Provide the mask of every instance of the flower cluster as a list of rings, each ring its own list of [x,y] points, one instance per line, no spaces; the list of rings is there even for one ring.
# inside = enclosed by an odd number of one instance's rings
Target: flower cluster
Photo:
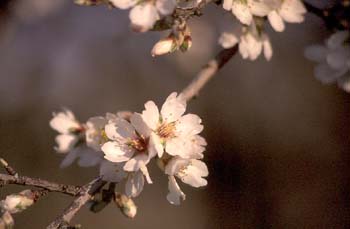
[[[243,58],[246,59],[255,60],[261,53],[263,51],[265,57],[268,61],[272,56],[272,49],[269,38],[265,32],[263,27],[266,17],[274,30],[278,32],[284,31],[285,27],[285,22],[294,23],[300,23],[304,21],[304,16],[306,10],[303,4],[300,0],[223,0],[223,7],[225,10],[232,11],[233,15],[238,19],[240,23],[235,31],[223,33],[218,42],[225,48],[229,48],[239,43],[239,50]]]
[[[178,184],[176,178],[194,187],[204,187],[208,182],[203,178],[209,175],[207,167],[202,161],[206,143],[205,139],[199,135],[203,129],[200,118],[193,114],[185,114],[186,108],[186,102],[176,93],[172,93],[166,100],[160,110],[152,100],[145,103],[145,109],[140,113],[134,113],[126,118],[120,115],[108,114],[104,117],[91,117],[86,124],[79,123],[71,112],[67,110],[54,115],[50,123],[51,127],[60,133],[56,138],[58,152],[72,154],[80,143],[85,142],[87,146],[96,152],[85,156],[85,152],[80,152],[67,161],[72,162],[77,156],[83,165],[89,164],[93,165],[100,164],[100,173],[105,180],[112,182],[120,182],[125,179],[125,194],[130,197],[137,197],[143,189],[145,181],[151,185],[152,181],[147,166],[154,158],[163,172],[167,175],[169,180],[168,184],[169,192],[167,198],[170,203],[178,205],[185,197]],[[104,160],[100,155],[104,154]]]
[[[350,40],[350,36],[349,31],[337,31],[326,40],[324,45],[315,45],[308,47],[305,51],[305,56],[309,59],[318,63],[314,70],[315,77],[323,83],[326,84],[337,82],[340,88],[344,89],[345,91],[350,92]]]

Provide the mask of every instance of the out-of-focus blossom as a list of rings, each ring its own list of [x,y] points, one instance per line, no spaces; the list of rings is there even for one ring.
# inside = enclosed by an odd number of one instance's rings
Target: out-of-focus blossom
[[[175,177],[179,178],[183,182],[197,188],[207,185],[207,181],[203,178],[209,175],[207,167],[205,163],[199,160],[195,159],[185,159],[178,157],[173,157],[168,163],[165,168],[165,172],[169,177],[169,183],[168,185],[169,189],[169,193],[167,196],[168,201],[173,204],[178,205],[180,204],[180,201],[185,199],[185,194],[182,192],[177,183]]]
[[[313,61],[317,63],[317,65],[314,70],[315,77],[323,83],[326,84],[337,82],[339,86],[346,91],[350,93],[350,76],[349,72],[350,66],[350,49],[349,42],[350,37],[348,31],[338,31],[332,35],[326,40],[324,45],[313,45],[306,48],[305,53],[306,58]]]
[[[169,15],[174,11],[176,4],[176,0],[165,0],[147,1],[143,1],[139,2],[135,0],[111,0],[111,3],[116,7],[122,9],[127,9],[132,8],[129,14],[129,17],[131,21],[132,27],[135,31],[141,32],[145,32],[151,29],[154,25],[156,21],[160,19],[164,16]]]
[[[271,9],[271,8],[268,2],[263,1],[259,0],[224,0],[223,3],[223,7],[225,10],[232,11],[232,12],[237,18],[240,22],[246,25],[250,25],[253,21],[253,17],[256,16],[263,17],[267,15]]]
[[[100,176],[101,176],[103,180],[110,182],[114,182],[118,183],[122,181],[127,175],[125,171],[123,169],[123,164],[121,163],[114,163],[107,160],[103,160],[101,163],[100,168]]]
[[[189,114],[184,115],[186,108],[186,102],[174,92],[166,100],[162,107],[160,113],[156,104],[152,101],[148,101],[145,105],[145,109],[142,113],[143,120],[152,131],[150,141],[157,151],[158,157],[162,157],[164,150],[170,155],[174,156],[178,155],[184,158],[203,158],[202,150],[206,143],[203,138],[198,137],[198,135],[203,129],[203,125],[201,125],[201,120],[197,115]]]
[[[270,60],[273,54],[272,46],[269,38],[267,34],[262,31],[258,31],[254,22],[249,26],[243,26],[239,25],[233,32],[227,33],[229,32],[224,32],[219,39],[219,44],[224,48],[230,48],[238,43],[239,47],[239,51],[243,59],[256,60],[262,52],[267,60]]]
[[[299,0],[266,0],[270,2],[270,6],[272,9],[268,14],[267,16],[270,23],[274,30],[280,32],[284,31],[285,27],[285,23],[283,22],[296,23],[300,23],[304,21],[304,16],[307,11],[303,3]]]
[[[57,113],[53,113],[53,117],[50,122],[50,126],[60,134],[55,138],[57,145],[56,150],[61,153],[66,153],[73,149],[79,139],[79,135],[78,137],[79,132],[83,130],[83,126],[76,119],[74,115],[70,110],[66,109],[64,109],[64,111]]]

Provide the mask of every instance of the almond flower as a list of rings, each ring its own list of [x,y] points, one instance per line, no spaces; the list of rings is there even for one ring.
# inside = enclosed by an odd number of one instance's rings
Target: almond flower
[[[169,177],[168,187],[169,189],[169,193],[167,196],[168,201],[173,204],[178,205],[180,204],[181,200],[185,200],[185,194],[181,190],[175,178],[176,177],[180,179],[183,182],[191,186],[196,188],[208,185],[207,184],[207,180],[203,178],[209,175],[207,167],[205,163],[199,160],[195,159],[184,159],[177,156],[171,159],[168,163],[165,168],[165,172]]]
[[[129,122],[121,118],[117,118],[109,122],[105,127],[105,131],[107,136],[110,141],[106,142],[101,148],[105,155],[105,158],[110,161],[115,163],[126,162],[123,168],[126,171],[131,172],[135,172],[140,170],[147,179],[148,183],[152,183],[146,166],[152,157],[153,158],[157,153],[157,152],[153,144],[149,144],[150,131],[144,122],[139,114],[133,114],[131,117]]]
[[[73,149],[76,143],[78,142],[79,138],[79,132],[83,131],[83,126],[76,119],[74,115],[70,110],[66,109],[64,109],[64,111],[57,113],[53,113],[53,117],[50,122],[50,126],[60,134],[55,138],[56,144],[57,142],[57,147],[55,147],[56,150],[61,153],[66,153]]]
[[[169,15],[174,11],[176,4],[176,0],[154,0],[156,1],[150,0],[143,1],[129,0],[111,0],[111,3],[116,7],[121,9],[125,9],[132,8],[129,14],[129,17],[131,21],[132,26],[135,31],[141,32],[145,32],[151,29],[154,25],[156,21],[160,19],[164,16]]]
[[[348,31],[338,31],[331,36],[326,40],[324,45],[314,45],[306,48],[305,53],[306,58],[315,62],[318,63],[314,70],[315,77],[323,83],[326,84],[337,82],[339,86],[345,91],[350,92],[350,47],[349,43],[350,35]]]
[[[246,25],[250,25],[253,21],[253,16],[256,16],[263,17],[267,15],[271,9],[269,5],[266,1],[260,0],[224,0],[223,3],[223,7],[225,10],[232,11],[233,15],[235,15],[240,22]]]
[[[206,143],[204,139],[198,135],[203,129],[203,125],[201,125],[201,120],[197,115],[189,114],[184,115],[186,108],[186,102],[174,92],[166,100],[162,107],[160,113],[157,106],[153,101],[148,101],[145,105],[145,109],[142,113],[143,120],[151,131],[150,144],[155,146],[153,147],[157,152],[159,158],[161,158],[165,150],[170,156],[180,156],[183,158],[202,158],[203,156],[204,147]]]
[[[304,16],[307,11],[303,3],[299,0],[266,0],[272,3],[269,4],[272,8],[272,9],[268,14],[267,16],[269,21],[271,25],[274,29],[275,31],[280,32],[284,31],[285,27],[285,25],[284,20],[285,22],[294,23],[300,23],[304,21]]]
[[[219,44],[224,48],[230,48],[238,43],[239,47],[239,51],[243,59],[256,60],[262,52],[267,60],[271,59],[273,52],[270,40],[267,34],[262,31],[258,31],[254,22],[249,26],[244,26],[238,25],[235,31],[228,33],[229,32],[224,32],[219,39]]]

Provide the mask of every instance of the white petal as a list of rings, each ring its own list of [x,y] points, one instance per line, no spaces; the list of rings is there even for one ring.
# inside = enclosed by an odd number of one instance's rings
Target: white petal
[[[304,21],[304,15],[306,12],[306,10],[303,4],[300,0],[284,0],[280,10],[279,11],[280,14],[282,18],[286,21],[290,23],[300,23]]]
[[[125,192],[127,196],[131,197],[135,197],[139,195],[143,189],[144,185],[144,179],[143,174],[139,171],[140,172],[130,173],[128,176],[127,183],[126,181],[125,188]]]
[[[252,14],[256,16],[263,17],[265,16],[272,10],[273,6],[271,5],[271,1],[267,3],[265,2],[267,1],[255,0],[248,0],[248,6]]]
[[[134,172],[132,171],[137,171],[139,170],[141,166],[146,165],[149,161],[150,160],[147,154],[143,153],[141,153],[132,158],[128,161],[126,163],[123,168],[125,171]]]
[[[170,15],[174,10],[176,6],[176,1],[174,0],[157,0],[156,3],[156,7],[159,12],[163,15]]]
[[[182,99],[179,97],[177,97],[177,93],[173,92],[175,93],[170,94],[163,105],[161,111],[162,118],[164,123],[170,123],[175,121],[179,119],[184,113],[186,109],[186,102]]]
[[[224,32],[225,33],[222,33],[219,39],[219,41],[218,41],[221,46],[226,49],[230,48],[237,44],[239,40],[237,36],[236,35],[232,33],[228,33]]]
[[[230,11],[232,9],[233,1],[234,0],[223,0],[223,8],[228,11]]]
[[[51,128],[55,129],[58,132],[62,134],[68,134],[75,130],[75,129],[79,129],[81,127],[80,123],[76,120],[73,114],[70,110],[66,109],[63,111],[58,113],[54,113],[53,116],[55,116],[51,119],[50,124]]]
[[[142,117],[145,123],[153,130],[155,130],[157,127],[159,123],[159,112],[158,108],[153,101],[147,101],[149,102],[145,103],[145,109],[142,113]]]
[[[176,205],[180,205],[181,201],[184,201],[186,196],[185,195],[181,190],[179,186],[176,181],[174,176],[169,176],[168,186],[169,192],[167,196],[167,200],[172,204]]]
[[[153,133],[152,133],[150,138],[149,141],[149,145],[148,152],[149,150],[150,157],[155,157],[153,156],[158,155],[159,158],[161,158],[164,152],[164,148],[162,144],[161,140],[157,134]]]
[[[100,176],[102,176],[102,179],[109,182],[119,182],[123,180],[126,176],[126,174],[123,170],[121,164],[122,163],[113,163],[109,161],[105,160],[101,163],[100,170]]]
[[[138,5],[135,6],[130,12],[129,17],[131,21],[133,27],[135,31],[141,32],[145,32],[152,28],[154,24],[159,18],[159,16],[156,7],[152,4],[154,3],[148,2],[150,3],[142,3]]]
[[[277,11],[273,10],[275,11],[271,11],[268,15],[268,19],[271,25],[274,29],[275,31],[280,32],[284,31],[285,27],[285,25],[281,17],[277,12]]]
[[[176,122],[176,135],[179,136],[192,136],[200,133],[203,129],[204,128],[202,124],[201,126],[201,121],[200,117],[194,114],[187,114],[183,116]]]
[[[190,162],[188,159],[184,159],[176,156],[177,157],[172,158],[167,164],[164,171],[165,171],[165,174],[170,175],[174,175],[182,168],[187,166]]]
[[[86,144],[97,151],[101,150],[100,149],[100,145],[104,143],[106,141],[105,140],[102,135],[102,131],[103,131],[105,126],[107,123],[107,119],[103,117],[94,117],[89,119],[86,125],[86,130],[85,134],[86,138]]]
[[[270,40],[268,36],[264,34],[262,38],[263,40],[263,45],[264,55],[267,60],[270,60],[272,58],[273,52],[272,46]]]
[[[146,177],[147,183],[151,184],[153,183],[150,177],[147,167],[146,168],[145,164],[141,164],[140,167],[140,169],[144,176]]]
[[[135,130],[133,126],[127,121],[123,119],[119,118],[115,119],[117,120],[112,121],[105,126],[105,131],[108,138],[113,140],[120,141],[122,142],[123,140],[130,139],[130,138],[133,139],[137,137],[135,133]]]
[[[137,0],[110,0],[111,3],[116,7],[122,9],[126,9],[130,8],[136,4],[137,2]]]
[[[66,153],[73,149],[78,141],[78,137],[76,135],[66,134],[63,134],[56,136],[55,140],[58,146],[54,148],[59,152],[62,153]]]
[[[110,141],[106,143],[101,147],[101,149],[105,155],[104,157],[108,160],[112,162],[121,162],[129,160],[133,155],[134,154],[134,150],[131,148],[124,145],[121,145],[115,142]]]
[[[203,178],[201,177],[205,177],[208,176],[208,170],[206,165],[204,162],[197,160],[191,160],[191,164],[187,166],[187,167],[185,170],[186,175],[182,176],[182,175],[179,176],[183,182],[190,185],[194,187],[200,187],[205,186],[207,185],[207,181]]]
[[[135,113],[131,116],[130,121],[131,123],[135,129],[142,137],[147,138],[150,136],[151,130],[147,124],[146,124],[141,115],[142,114]]]
[[[232,7],[232,13],[237,17],[239,21],[246,25],[250,25],[252,23],[253,17],[247,4],[243,3],[240,1],[234,1]]]

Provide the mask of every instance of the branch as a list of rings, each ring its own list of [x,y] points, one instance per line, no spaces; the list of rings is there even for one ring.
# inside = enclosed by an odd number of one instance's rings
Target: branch
[[[82,187],[78,197],[65,209],[63,213],[54,220],[47,228],[48,229],[66,228],[68,227],[69,229],[69,224],[70,222],[77,213],[94,195],[97,192],[107,183],[104,181],[99,177],[87,184]]]
[[[60,184],[53,182],[48,181],[41,179],[15,175],[0,174],[0,184],[4,185],[9,184],[13,184],[27,186],[31,186],[44,189],[53,192],[57,192],[69,195],[74,196],[78,195],[81,188],[80,186],[76,186],[70,185]]]
[[[237,44],[235,46],[229,49],[224,49],[219,52],[216,57],[208,62],[201,70],[189,85],[185,88],[182,90],[181,94],[186,101],[190,100],[198,95],[200,91],[217,72],[235,55],[238,49],[238,48]]]

